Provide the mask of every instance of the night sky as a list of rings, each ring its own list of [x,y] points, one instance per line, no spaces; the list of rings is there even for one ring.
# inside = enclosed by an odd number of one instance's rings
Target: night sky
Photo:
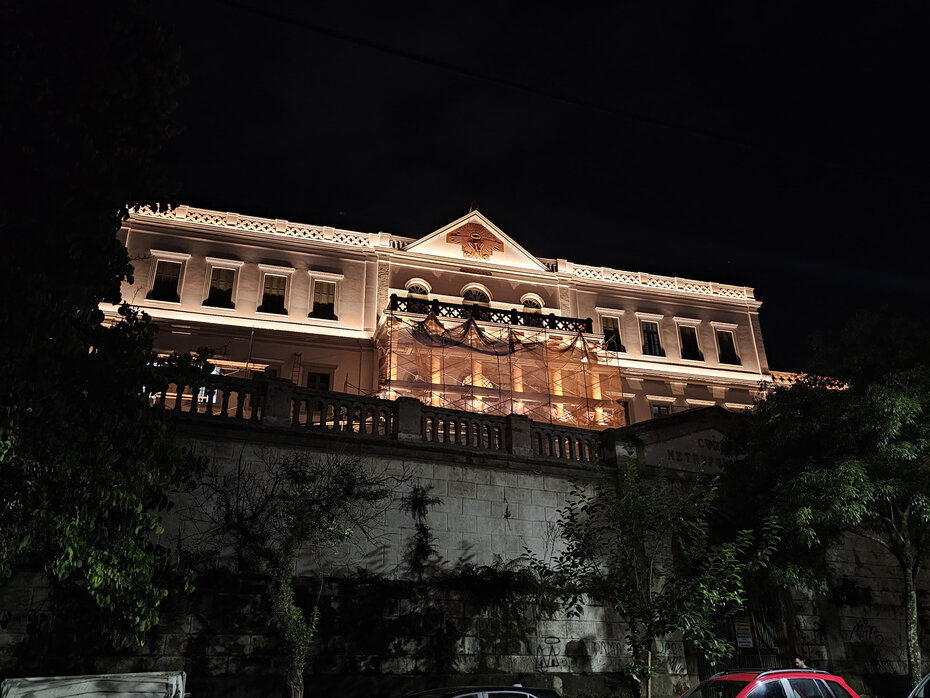
[[[365,231],[421,237],[466,213],[472,203],[531,253],[594,265],[752,286],[762,303],[762,326],[772,369],[803,369],[809,333],[835,327],[859,306],[884,302],[926,318],[930,294],[925,241],[930,215],[927,15],[919,2],[851,4],[835,9],[811,3],[614,2],[592,10],[562,2],[331,3],[188,0],[157,3],[160,20],[180,44],[187,80],[178,115],[182,130],[166,156],[181,185],[179,201],[195,206]]]

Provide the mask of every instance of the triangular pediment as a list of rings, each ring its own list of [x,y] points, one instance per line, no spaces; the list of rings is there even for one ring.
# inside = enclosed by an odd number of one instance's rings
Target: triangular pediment
[[[428,255],[465,262],[471,265],[494,265],[541,271],[546,271],[545,265],[515,242],[481,213],[476,210],[405,247],[405,252]]]

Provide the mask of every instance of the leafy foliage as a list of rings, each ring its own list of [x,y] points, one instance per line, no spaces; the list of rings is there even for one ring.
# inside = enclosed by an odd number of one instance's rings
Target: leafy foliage
[[[172,440],[162,414],[148,406],[146,390],[164,380],[153,365],[156,356],[150,350],[152,326],[126,306],[122,307],[123,322],[111,329],[100,326],[86,328],[94,343],[87,352],[74,357],[73,384],[45,395],[30,393],[26,408],[17,400],[6,411],[7,448],[0,462],[0,522],[3,534],[0,543],[0,573],[10,575],[14,563],[24,559],[41,561],[58,580],[78,580],[104,613],[107,631],[116,645],[143,641],[143,634],[157,622],[159,605],[169,591],[169,551],[155,543],[153,536],[162,532],[159,514],[168,504],[165,493],[191,476],[200,463]],[[209,370],[203,365],[194,372]]]
[[[585,597],[590,596],[608,603],[629,625],[628,643],[633,657],[631,673],[639,681],[649,676],[648,655],[654,641],[677,631],[710,658],[727,656],[733,648],[716,634],[713,621],[740,607],[744,600],[743,577],[752,567],[765,564],[774,541],[773,529],[768,527],[760,545],[749,530],[740,531],[731,541],[717,544],[711,542],[708,520],[712,514],[715,495],[715,483],[681,486],[662,479],[643,481],[633,461],[627,461],[617,474],[617,483],[604,480],[590,487],[576,486],[558,516],[561,549],[547,561],[529,553],[531,565],[551,594],[561,599],[573,614],[581,614]]]
[[[432,487],[415,483],[409,492],[402,497],[400,501],[401,510],[411,516],[414,520],[414,534],[409,541],[403,557],[404,562],[408,569],[416,578],[421,580],[431,561],[435,559],[438,555],[435,545],[435,540],[427,521],[427,517],[430,507],[441,504],[442,500],[429,494]]]
[[[429,509],[442,503],[441,498],[430,496],[431,486],[424,486],[416,482],[400,500],[401,510],[414,518],[414,532],[408,542],[403,559],[407,569],[417,580],[416,601],[402,624],[414,625],[422,623],[427,632],[420,634],[414,645],[418,647],[416,660],[433,672],[442,673],[453,671],[458,644],[465,631],[460,622],[448,616],[446,609],[454,602],[465,607],[465,616],[471,619],[480,650],[478,672],[491,671],[487,663],[488,655],[512,651],[527,641],[526,622],[531,607],[540,607],[539,580],[520,560],[505,561],[497,557],[491,565],[479,565],[462,558],[450,565],[439,556],[428,520]],[[397,628],[397,632],[410,633],[407,629]]]
[[[857,494],[863,485],[863,472],[855,460],[857,435],[855,426],[842,417],[851,395],[827,380],[809,376],[789,388],[778,387],[758,404],[751,415],[734,422],[734,427],[725,447],[731,457],[720,480],[723,517],[716,523],[719,530],[758,526],[767,516],[777,517],[781,539],[766,574],[768,580],[780,587],[803,586],[824,591],[826,570],[822,552],[825,547],[838,541],[843,532],[861,518],[864,504]]]
[[[183,481],[197,463],[173,443],[165,419],[148,407],[146,387],[153,385],[153,325],[124,305],[116,322],[104,326],[99,302],[119,303],[120,281],[130,278],[132,269],[116,233],[129,205],[168,199],[155,157],[170,131],[178,74],[175,55],[159,29],[132,3],[88,7],[57,1],[4,4],[2,26],[3,95],[14,106],[0,114],[1,156],[7,171],[16,173],[3,186],[0,223],[5,249],[0,262],[0,334],[4,339],[0,351],[0,571],[7,576],[18,561],[38,562],[64,583],[60,587],[91,595],[102,613],[97,622],[117,645],[139,641],[156,620],[158,606],[168,591],[166,551],[153,543],[166,490]]]
[[[772,579],[782,585],[803,584],[824,590],[826,574],[823,552],[847,533],[859,534],[881,545],[894,557],[902,574],[910,680],[919,679],[921,662],[918,634],[916,594],[917,575],[930,546],[930,369],[925,363],[896,368],[876,377],[874,367],[897,366],[926,352],[926,347],[897,349],[892,345],[882,363],[872,364],[877,345],[898,334],[891,319],[860,317],[838,338],[827,344],[839,361],[824,360],[823,367],[835,366],[844,384],[807,376],[791,387],[774,390],[745,420],[730,442],[731,451],[746,454],[725,470],[724,490],[737,526],[751,525],[761,516],[775,516],[782,529],[782,542],[774,559]],[[877,327],[884,321],[885,334],[878,337],[863,330],[868,327]]]
[[[386,578],[361,570],[357,575],[333,581],[339,592],[334,600],[339,613],[323,613],[325,635],[338,635],[341,641],[336,653],[327,655],[325,646],[319,659],[327,668],[339,663],[348,642],[355,654],[368,657],[368,670],[380,671],[382,661],[400,658],[413,663],[413,671],[441,675],[463,670],[459,661],[462,639],[467,635],[476,639],[476,673],[491,673],[502,670],[490,659],[496,655],[512,653],[528,645],[534,610],[551,613],[556,610],[552,604],[540,609],[540,586],[538,577],[520,560],[505,561],[497,557],[490,565],[475,565],[466,554],[454,562],[442,559],[437,552],[428,519],[429,508],[441,504],[441,499],[430,495],[430,487],[416,482],[400,500],[401,509],[414,519],[415,525],[404,554],[404,566],[416,579]]]
[[[267,458],[259,469],[240,463],[235,472],[222,472],[215,467],[203,484],[206,494],[201,507],[213,523],[212,535],[232,542],[244,565],[266,572],[271,580],[272,624],[280,634],[285,650],[285,676],[292,696],[303,696],[303,676],[320,620],[319,603],[308,614],[296,600],[294,588],[294,571],[298,556],[302,551],[319,559],[323,552],[347,540],[357,532],[367,536],[372,523],[377,521],[390,503],[398,478],[370,468],[361,456],[347,453],[297,454],[277,458]]]

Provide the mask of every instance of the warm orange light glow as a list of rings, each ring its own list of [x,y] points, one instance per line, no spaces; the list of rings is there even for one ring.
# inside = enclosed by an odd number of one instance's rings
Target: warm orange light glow
[[[518,335],[507,325],[458,320],[402,313],[382,325],[376,338],[381,358],[381,382],[390,392],[418,399],[425,404],[494,415],[523,414],[533,420],[590,428],[623,426],[626,418],[619,400],[623,395],[620,369],[595,342],[578,333],[552,331],[545,328],[534,330],[521,327]]]
[[[494,251],[502,251],[504,247],[502,242],[490,231],[482,225],[473,222],[469,222],[454,231],[447,234],[446,238],[447,242],[461,246],[463,257],[489,260]]]

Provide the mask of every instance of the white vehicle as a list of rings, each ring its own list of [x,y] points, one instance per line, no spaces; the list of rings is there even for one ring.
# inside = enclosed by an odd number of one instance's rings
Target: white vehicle
[[[109,695],[128,696],[135,698],[184,698],[186,673],[178,671],[173,672],[155,672],[55,677],[14,678],[4,680],[0,686],[0,698],[69,698],[79,696],[105,696]]]
[[[918,684],[909,695],[908,698],[930,698],[930,674],[927,674]]]

